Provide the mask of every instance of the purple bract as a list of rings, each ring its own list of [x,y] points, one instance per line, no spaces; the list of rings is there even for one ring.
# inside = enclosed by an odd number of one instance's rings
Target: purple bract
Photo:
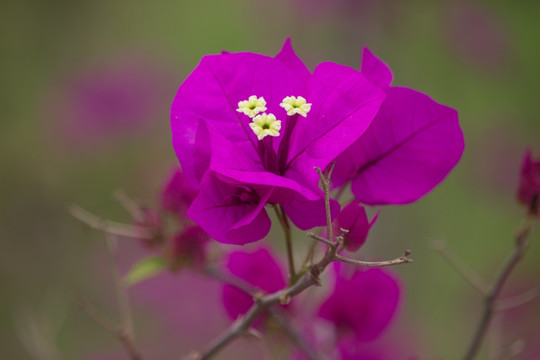
[[[387,272],[380,269],[371,269],[364,271],[356,268],[350,277],[345,274],[347,266],[337,266],[337,274],[335,288],[329,297],[322,305],[319,311],[319,316],[334,323],[339,337],[352,335],[357,341],[371,341],[377,338],[387,327],[394,315],[400,298],[400,287],[396,279]]]
[[[519,186],[517,196],[519,202],[527,207],[531,215],[539,215],[539,203],[538,205],[540,194],[540,159],[533,160],[531,157],[531,151],[527,150],[523,158],[520,176]]]
[[[226,267],[232,275],[237,277],[256,289],[266,293],[273,293],[286,287],[286,281],[283,272],[275,256],[267,248],[261,248],[252,252],[234,252],[229,255],[226,263]],[[232,285],[224,285],[223,290],[223,303],[228,314],[232,319],[236,319],[240,315],[244,314],[253,304],[253,296],[249,295],[243,291]]]
[[[358,201],[370,205],[403,204],[415,201],[427,193],[446,177],[449,172],[458,162],[464,149],[463,135],[459,126],[457,111],[451,108],[437,103],[426,95],[411,89],[399,87],[389,87],[392,80],[390,69],[367,49],[363,50],[362,72],[372,83],[385,91],[387,96],[375,118],[366,132],[350,147],[335,159],[336,165],[333,177],[334,186],[339,186],[352,180],[351,188]]]
[[[169,254],[171,261],[170,267],[175,270],[185,266],[190,266],[199,267],[203,265],[206,259],[206,246],[209,239],[208,234],[197,225],[193,225],[183,229],[175,235],[169,239]]]
[[[177,215],[182,218],[186,215],[186,212],[197,195],[198,191],[192,188],[188,183],[181,169],[176,167],[171,170],[168,180],[163,184],[160,196],[160,204],[162,209]]]
[[[365,243],[370,229],[377,219],[378,215],[375,215],[371,221],[369,221],[364,207],[354,201],[343,208],[333,223],[334,234],[340,234],[342,229],[348,230],[348,232],[344,232],[343,237],[343,241],[347,250],[352,252],[356,251]]]

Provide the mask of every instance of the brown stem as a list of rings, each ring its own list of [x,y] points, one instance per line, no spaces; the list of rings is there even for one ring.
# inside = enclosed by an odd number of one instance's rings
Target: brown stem
[[[133,340],[129,334],[123,329],[107,318],[97,312],[91,305],[81,298],[77,297],[75,300],[76,304],[89,316],[108,332],[117,338],[120,342],[130,357],[131,360],[141,360],[143,359]]]
[[[126,289],[123,284],[116,263],[116,252],[114,248],[114,243],[115,239],[110,235],[108,233],[106,240],[107,250],[110,262],[111,270],[113,275],[117,296],[118,304],[121,320],[122,328],[131,339],[134,339],[133,322],[132,323],[131,308],[129,298],[126,292]]]
[[[290,323],[281,309],[274,307],[270,307],[268,310],[281,327],[297,347],[309,358],[313,360],[321,360],[324,358],[311,346],[310,346],[297,329]],[[203,272],[204,274],[220,281],[234,286],[255,298],[259,290],[239,277],[233,276],[211,267],[206,267]]]
[[[140,222],[144,221],[145,219],[144,213],[141,206],[133,199],[127,195],[127,193],[122,189],[117,189],[114,193],[115,197],[118,201],[131,215],[134,219]]]
[[[319,235],[312,233],[307,233],[307,236],[315,240],[326,244],[327,245],[332,246],[334,243],[324,238]]]
[[[279,303],[287,303],[293,297],[311,286],[319,284],[318,276],[331,261],[330,257],[325,256],[319,263],[311,268],[310,272],[305,274],[292,286],[272,294],[262,297],[250,308],[246,314],[239,318],[220,336],[214,340],[198,358],[202,360],[206,359],[210,359],[217,354],[230,343],[240,336],[245,335],[255,320],[270,307]]]
[[[505,283],[516,266],[522,259],[527,249],[529,241],[528,236],[532,227],[530,222],[526,222],[525,226],[517,233],[514,252],[511,254],[492,284],[487,295],[484,300],[484,308],[482,316],[471,343],[464,357],[464,360],[472,360],[476,355],[485,336],[493,315],[496,309],[496,300],[502,289]]]
[[[295,268],[294,259],[294,255],[292,245],[292,237],[290,225],[286,214],[282,206],[274,205],[274,209],[282,227],[284,232],[287,252],[287,256],[290,274],[289,281],[290,285],[294,284],[297,280],[297,276]]]
[[[354,265],[366,267],[382,267],[398,265],[407,263],[411,263],[414,261],[407,257],[411,254],[411,250],[407,250],[403,255],[395,259],[391,260],[371,262],[372,261],[363,261],[352,259],[347,258],[336,254],[334,257],[335,260],[343,262]]]
[[[284,304],[288,303],[292,298],[312,286],[321,286],[319,277],[328,265],[334,261],[343,258],[340,256],[336,259],[336,254],[341,242],[332,242],[324,239],[327,245],[327,249],[322,259],[316,264],[310,266],[309,270],[299,278],[297,282],[287,288],[266,296],[257,298],[256,301],[248,311],[244,315],[240,317],[226,330],[207,347],[205,351],[196,354],[195,358],[201,360],[211,359],[234,340],[248,332],[253,322],[263,313],[273,306],[279,303]],[[322,181],[325,198],[325,206],[329,239],[331,239],[331,219],[329,203],[329,178],[325,176],[320,169],[316,168]],[[397,262],[393,259],[394,265],[412,261],[406,257],[411,253],[407,251]],[[355,260],[353,263],[359,265]],[[363,262],[367,264],[372,263]]]
[[[540,297],[540,288],[537,287],[519,295],[504,299],[498,299],[496,303],[495,310],[498,311],[503,311],[517,307],[525,304],[536,299],[536,298]]]
[[[489,289],[489,285],[486,280],[479,275],[459,258],[451,249],[447,247],[444,240],[438,240],[433,242],[431,246],[433,250],[438,251],[445,261],[465,280],[474,288],[482,294],[482,295],[487,296]]]
[[[331,214],[330,201],[329,203],[330,195],[330,178],[324,175],[320,168],[316,167],[314,168],[318,173],[320,178],[324,194],[324,199],[326,218],[327,234],[327,238],[330,242],[334,242],[333,236],[332,221]],[[334,167],[333,163],[328,174],[332,173]]]

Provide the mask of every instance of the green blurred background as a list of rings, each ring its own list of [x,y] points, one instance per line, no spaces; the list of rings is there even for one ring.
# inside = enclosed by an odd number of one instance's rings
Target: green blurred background
[[[312,0],[242,1],[209,0],[193,1],[21,1],[3,1],[0,6],[2,96],[0,132],[0,359],[84,359],[118,350],[117,342],[72,305],[75,294],[81,294],[113,317],[115,313],[114,290],[105,266],[106,256],[101,234],[83,227],[67,213],[67,206],[76,203],[107,218],[129,223],[129,218],[111,194],[118,188],[153,205],[159,185],[176,160],[170,144],[168,109],[177,88],[203,55],[224,50],[276,54],[285,38],[290,37],[297,52],[312,69],[320,61],[332,61],[358,68],[362,46],[367,46],[391,66],[396,84],[411,87],[426,93],[438,101],[458,109],[467,146],[461,162],[438,189],[413,205],[384,208],[363,252],[367,258],[388,258],[399,254],[406,248],[413,249],[414,264],[393,269],[402,276],[407,296],[394,334],[407,333],[422,359],[455,359],[462,355],[480,315],[481,297],[427,245],[434,239],[444,239],[457,255],[489,280],[513,247],[513,235],[525,211],[514,202],[521,157],[527,146],[540,156],[540,47],[539,2],[478,1]],[[540,302],[536,300],[518,311],[499,315],[481,358],[487,358],[487,347],[508,349],[540,342]],[[540,236],[535,232],[529,253],[512,276],[506,294],[513,295],[540,285]],[[219,310],[199,315],[210,330],[194,341],[186,338],[190,324],[169,339],[185,339],[168,345],[177,352],[170,359],[202,346],[227,324]],[[149,306],[135,304],[136,324],[142,342],[156,342],[154,329],[162,327]],[[107,95],[125,97],[123,107],[107,103]]]

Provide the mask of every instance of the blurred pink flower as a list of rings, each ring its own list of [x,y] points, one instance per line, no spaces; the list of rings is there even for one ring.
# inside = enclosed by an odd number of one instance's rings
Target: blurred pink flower
[[[370,343],[364,343],[356,341],[352,338],[342,339],[338,345],[338,351],[339,355],[338,359],[343,360],[414,360],[418,359],[417,357],[408,355],[410,351],[406,345],[395,340],[377,341]]]
[[[517,196],[518,201],[529,209],[530,214],[538,216],[539,212],[538,200],[540,195],[540,158],[533,160],[531,157],[531,151],[527,150],[523,158],[518,191]]]
[[[206,246],[210,237],[204,230],[187,218],[185,212],[198,192],[189,186],[180,168],[175,166],[163,184],[160,192],[159,207],[157,211],[147,208],[140,208],[140,218],[135,220],[135,224],[151,230],[152,238],[142,238],[143,245],[149,249],[162,249],[168,262],[168,268],[174,272],[182,267],[189,266],[199,267],[204,264],[206,257]],[[162,218],[163,210],[175,215],[175,222],[174,227],[176,232],[172,236],[163,225]]]
[[[177,215],[183,218],[186,216],[186,212],[189,207],[199,192],[192,188],[188,183],[181,169],[177,166],[172,169],[167,181],[163,184],[161,192],[160,205],[162,209]]]
[[[447,2],[450,8],[446,12],[447,20],[446,24],[449,41],[451,46],[458,57],[481,70],[504,70],[510,57],[510,49],[509,34],[502,21],[497,14],[487,7],[476,3],[464,1]]]
[[[46,110],[51,121],[58,122],[59,127],[55,136],[59,136],[73,146],[90,146],[115,138],[120,135],[139,131],[145,127],[167,107],[167,83],[165,74],[156,64],[141,57],[131,56],[127,56],[103,64],[91,66],[73,75],[64,83],[59,85],[58,91],[54,92]]]
[[[381,269],[371,269],[364,271],[356,267],[350,277],[345,274],[346,267],[341,264],[336,264],[337,271],[335,287],[329,297],[320,307],[319,316],[334,324],[339,338],[352,337],[358,342],[367,342],[372,341],[379,337],[388,326],[395,314],[400,298],[400,287],[396,279],[387,272]]]
[[[265,248],[260,248],[252,252],[238,251],[230,253],[225,265],[232,275],[236,276],[249,284],[265,293],[272,293],[285,288],[286,284],[285,276],[275,255],[269,250]],[[252,297],[234,286],[230,285],[223,285],[223,303],[227,313],[232,319],[236,319],[240,315],[245,313],[254,303]]]
[[[180,232],[170,239],[169,252],[170,252],[171,266],[173,270],[187,265],[190,266],[201,267],[204,263],[206,259],[206,246],[211,237],[202,229],[197,224],[183,229]]]

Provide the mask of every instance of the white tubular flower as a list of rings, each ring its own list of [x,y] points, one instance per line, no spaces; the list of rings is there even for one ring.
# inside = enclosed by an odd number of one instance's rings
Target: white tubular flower
[[[265,99],[262,97],[258,98],[257,96],[253,95],[246,100],[238,102],[238,109],[235,111],[243,113],[251,118],[255,117],[258,114],[267,110],[266,103]]]
[[[285,97],[280,105],[286,111],[288,116],[291,116],[295,114],[299,114],[306,117],[311,108],[312,104],[307,102],[305,98],[301,96],[296,97],[294,96]]]
[[[281,121],[276,119],[276,118],[273,114],[269,114],[263,113],[263,114],[255,116],[250,124],[249,124],[254,133],[257,135],[258,140],[262,140],[265,136],[273,136],[275,137],[280,135],[279,131],[281,128]]]

